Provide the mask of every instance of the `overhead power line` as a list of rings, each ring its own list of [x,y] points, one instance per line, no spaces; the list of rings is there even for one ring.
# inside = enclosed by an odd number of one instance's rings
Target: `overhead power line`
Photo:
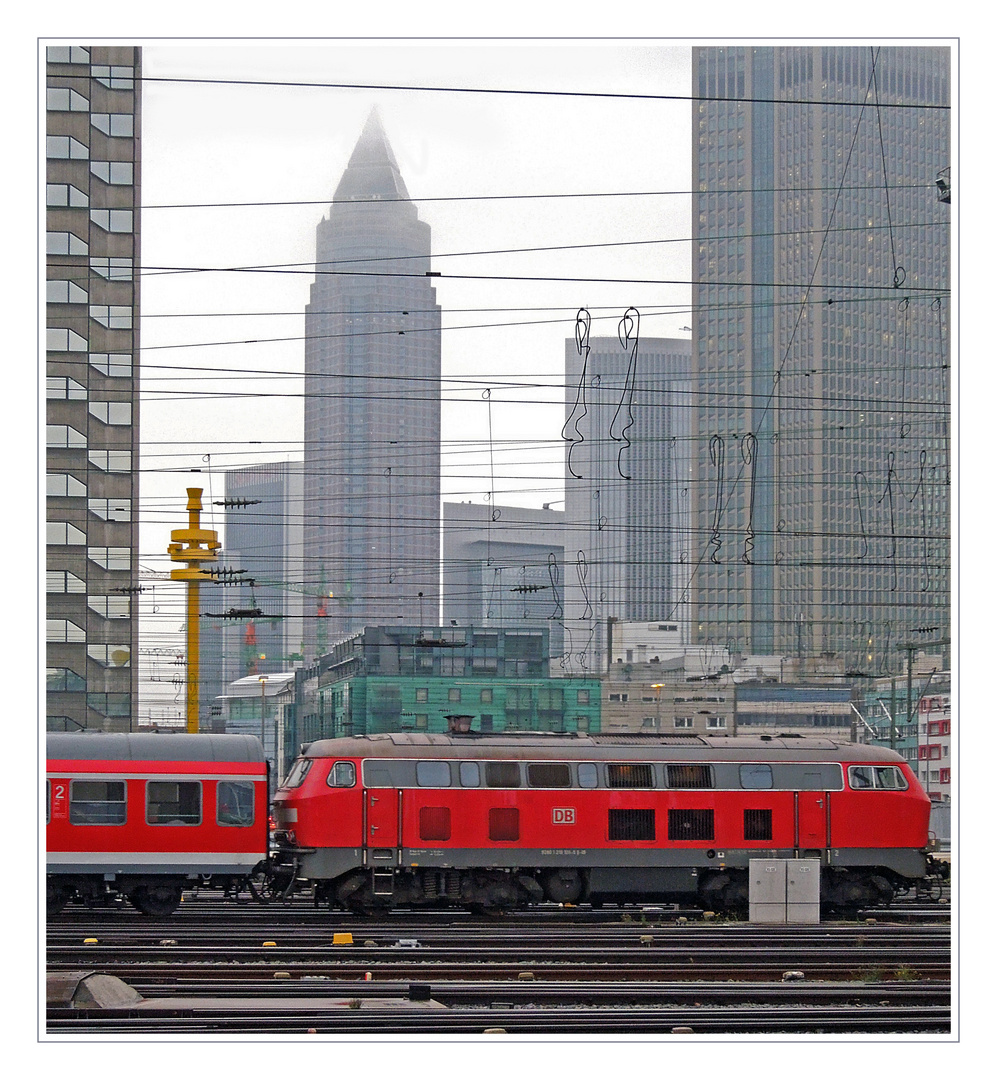
[[[185,85],[282,87],[300,89],[322,89],[489,95],[575,99],[582,98],[608,100],[662,102],[729,102],[747,104],[773,104],[787,106],[821,106],[831,108],[864,108],[869,99],[852,101],[731,96],[721,95],[642,93],[611,91],[548,90],[521,88],[440,86],[378,83],[353,83],[250,79],[224,79],[216,78],[142,75],[142,82]],[[951,106],[943,104],[898,102],[878,102],[880,108],[949,111]]]

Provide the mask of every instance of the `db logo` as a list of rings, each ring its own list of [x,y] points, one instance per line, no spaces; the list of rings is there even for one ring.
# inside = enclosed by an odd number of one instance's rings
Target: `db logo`
[[[552,824],[575,824],[575,808],[552,808]]]

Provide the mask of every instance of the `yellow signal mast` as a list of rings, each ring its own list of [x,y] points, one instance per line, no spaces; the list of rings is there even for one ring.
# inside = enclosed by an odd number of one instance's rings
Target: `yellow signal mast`
[[[167,550],[173,562],[187,562],[187,567],[176,567],[171,572],[171,579],[187,582],[186,635],[187,653],[186,710],[186,729],[188,733],[199,733],[199,623],[200,611],[199,592],[201,580],[211,580],[210,574],[201,568],[201,564],[215,562],[220,545],[216,531],[200,528],[201,498],[203,488],[187,488],[189,521],[187,529],[171,530],[171,541]]]

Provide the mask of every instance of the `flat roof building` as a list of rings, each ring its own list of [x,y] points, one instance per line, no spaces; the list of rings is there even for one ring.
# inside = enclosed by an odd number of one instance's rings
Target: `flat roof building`
[[[46,243],[46,723],[48,730],[132,730],[137,704],[137,664],[140,242],[141,118],[141,49],[128,46],[58,46],[48,46],[45,57]]]

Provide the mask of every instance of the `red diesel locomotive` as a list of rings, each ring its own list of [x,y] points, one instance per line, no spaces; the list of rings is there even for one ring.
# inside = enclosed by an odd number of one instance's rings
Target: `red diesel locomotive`
[[[149,915],[168,915],[178,906],[184,888],[206,884],[227,889],[238,888],[268,856],[268,769],[259,741],[252,736],[222,735],[83,733],[48,733],[47,740],[47,897],[49,913],[56,913],[72,898],[92,903],[123,895],[139,910]]]
[[[749,858],[820,858],[822,903],[838,911],[890,901],[896,889],[911,887],[933,871],[929,854],[929,800],[903,758],[887,749],[791,736],[738,737],[518,734],[501,735],[398,733],[318,741],[305,748],[275,798],[276,877],[313,884],[317,901],[358,911],[401,905],[453,903],[474,908],[508,908],[536,902],[677,902],[720,911],[747,905]]]

